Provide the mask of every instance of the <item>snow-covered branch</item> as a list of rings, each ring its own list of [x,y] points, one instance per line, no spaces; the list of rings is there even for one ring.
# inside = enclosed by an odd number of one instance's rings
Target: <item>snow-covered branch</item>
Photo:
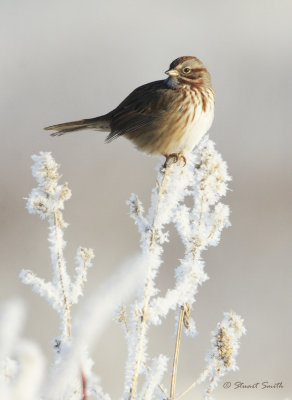
[[[75,280],[73,283],[67,271],[66,264],[63,252],[66,243],[63,238],[64,234],[64,230],[68,225],[63,218],[64,202],[71,197],[71,192],[67,183],[59,184],[60,175],[58,170],[59,166],[52,157],[50,153],[42,152],[38,155],[31,156],[35,164],[32,167],[32,174],[38,183],[38,187],[33,189],[27,200],[27,208],[30,213],[39,215],[43,219],[47,219],[49,223],[49,238],[51,258],[53,270],[53,281],[47,283],[32,272],[27,270],[22,270],[20,276],[24,284],[31,284],[36,292],[45,297],[55,310],[59,313],[62,329],[60,343],[67,342],[71,337],[71,306],[78,301],[78,297],[82,294],[83,285],[87,278],[87,271],[91,264],[94,255],[92,249],[78,248],[76,259],[77,263]]]

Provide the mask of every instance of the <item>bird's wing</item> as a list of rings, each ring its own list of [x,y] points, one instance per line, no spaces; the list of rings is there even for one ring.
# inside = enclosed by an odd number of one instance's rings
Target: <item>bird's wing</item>
[[[170,111],[171,106],[176,95],[175,91],[171,89],[166,85],[164,80],[153,82],[137,88],[114,110],[110,113],[111,127],[111,132],[106,139],[106,142],[110,142],[121,135],[127,134],[135,134],[135,132],[142,134],[145,130],[152,129],[165,117],[167,111]]]

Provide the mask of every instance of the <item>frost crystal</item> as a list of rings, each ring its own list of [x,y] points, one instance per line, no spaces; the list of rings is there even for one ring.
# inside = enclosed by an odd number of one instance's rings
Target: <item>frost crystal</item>
[[[138,379],[146,368],[148,341],[147,336],[150,325],[155,324],[160,324],[170,311],[184,310],[181,320],[187,334],[193,336],[197,333],[195,323],[191,316],[191,311],[199,288],[208,278],[201,255],[203,250],[218,244],[222,229],[230,225],[229,220],[229,207],[220,202],[221,197],[225,195],[228,189],[227,185],[230,178],[227,171],[227,167],[221,156],[215,149],[214,143],[205,137],[192,154],[188,154],[187,164],[183,168],[180,163],[173,164],[158,172],[157,187],[152,191],[151,206],[145,217],[143,206],[137,195],[132,194],[128,203],[130,207],[130,213],[138,227],[141,237],[141,248],[146,270],[146,275],[144,283],[144,290],[133,305],[130,314],[126,335],[128,346],[128,359],[126,365],[126,374],[124,390],[124,397],[132,399],[146,397],[147,379],[142,394],[138,394]],[[159,296],[159,291],[154,284],[162,262],[163,244],[169,240],[168,233],[165,228],[169,223],[174,223],[185,248],[185,255],[175,270],[175,284],[173,288],[169,288],[164,296]],[[209,366],[196,382],[203,382],[212,370]],[[189,208],[185,204],[185,197],[191,197],[193,205]]]

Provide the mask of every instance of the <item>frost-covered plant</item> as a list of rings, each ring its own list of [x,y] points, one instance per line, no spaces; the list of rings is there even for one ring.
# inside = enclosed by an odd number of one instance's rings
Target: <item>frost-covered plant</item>
[[[31,341],[26,340],[21,337],[21,333],[25,317],[25,310],[23,304],[20,300],[11,300],[0,306],[0,398],[7,400],[38,400],[40,397],[41,385],[43,381],[45,369],[45,360],[38,345]]]
[[[147,334],[150,326],[160,324],[171,310],[177,311],[177,338],[173,363],[170,393],[167,397],[174,400],[178,357],[181,333],[183,324],[186,334],[193,336],[196,334],[195,324],[190,315],[199,286],[208,279],[200,253],[209,246],[214,246],[218,244],[223,227],[229,226],[229,208],[220,202],[220,198],[226,194],[229,177],[226,164],[216,150],[213,142],[206,137],[193,153],[188,155],[187,165],[169,164],[163,169],[158,171],[157,187],[153,190],[151,204],[147,217],[144,216],[144,210],[141,202],[136,195],[132,194],[129,202],[131,215],[138,227],[141,237],[141,247],[147,272],[143,291],[131,308],[126,336],[128,344],[128,355],[124,391],[124,399],[144,399],[144,391],[138,392],[138,382],[141,374],[146,374],[146,382],[143,387],[153,388],[149,396],[156,397],[154,392],[160,383],[157,379],[156,368],[151,374],[147,370],[148,356],[147,352],[148,342]],[[175,287],[168,290],[164,296],[159,296],[159,291],[155,285],[155,280],[162,262],[163,244],[170,239],[164,226],[174,222],[185,248],[185,254],[175,272]],[[161,354],[154,362],[164,359],[163,364],[160,368],[160,379],[166,369],[165,359]],[[194,205],[189,209],[185,204],[186,196],[192,196]],[[204,373],[205,379],[213,370],[208,367]],[[157,393],[165,397],[165,391],[161,386]],[[213,383],[208,390],[208,394],[214,389]],[[216,373],[216,379],[223,374]]]
[[[210,381],[207,389],[205,393],[205,399],[208,399],[210,394],[216,386],[220,378],[224,376],[228,372],[233,370],[234,371],[238,369],[235,358],[238,352],[239,346],[239,340],[242,335],[246,333],[242,318],[232,312],[226,312],[221,322],[217,324],[216,330],[211,333],[211,349],[206,358],[206,360],[210,369]]]
[[[62,326],[61,339],[56,341],[56,346],[59,348],[62,342],[67,342],[71,336],[71,306],[78,301],[78,297],[82,294],[83,285],[87,278],[87,272],[94,256],[92,249],[83,248],[83,247],[78,248],[76,258],[76,276],[73,282],[67,272],[63,251],[66,244],[63,238],[64,234],[64,230],[68,225],[63,218],[64,202],[71,197],[71,192],[67,183],[60,185],[58,182],[60,178],[58,171],[58,165],[49,153],[45,153],[41,152],[39,156],[36,155],[32,156],[34,163],[32,169],[32,173],[38,183],[38,187],[33,189],[27,201],[27,208],[30,213],[39,215],[43,219],[47,219],[49,223],[49,238],[51,258],[53,269],[53,278],[52,282],[47,282],[37,277],[34,273],[29,270],[22,270],[20,275],[23,283],[33,285],[34,290],[46,298],[55,310],[59,313]]]
[[[55,363],[49,370],[45,370],[43,357],[37,347],[29,342],[24,342],[19,335],[22,319],[21,306],[7,306],[9,310],[0,315],[0,397],[10,400],[42,399],[55,400],[85,400],[90,398],[109,400],[109,395],[105,394],[92,370],[93,362],[89,356],[89,351],[94,342],[99,338],[114,313],[123,327],[128,347],[123,396],[124,400],[181,399],[190,389],[210,378],[202,398],[209,399],[220,378],[228,372],[237,368],[235,359],[239,346],[239,339],[245,331],[242,319],[233,312],[224,313],[224,318],[211,335],[211,348],[206,357],[207,366],[197,379],[177,397],[175,391],[179,351],[182,331],[191,336],[196,336],[196,326],[191,314],[199,287],[208,279],[202,258],[202,251],[218,244],[222,229],[229,225],[229,208],[219,200],[226,194],[229,177],[226,165],[207,136],[187,159],[187,164],[168,162],[166,166],[158,169],[157,185],[152,192],[151,205],[145,217],[142,203],[136,195],[132,194],[128,202],[131,216],[137,225],[141,236],[141,255],[130,259],[90,297],[75,322],[71,320],[71,307],[79,301],[94,255],[92,250],[81,247],[77,250],[75,274],[74,280],[69,276],[63,252],[65,245],[64,230],[67,226],[63,218],[64,202],[72,196],[67,184],[60,184],[58,166],[50,153],[41,153],[33,158],[32,172],[38,183],[38,187],[33,189],[27,201],[27,210],[49,221],[49,237],[53,276],[52,282],[46,282],[28,270],[23,270],[20,275],[23,282],[31,285],[35,291],[46,298],[50,305],[59,313],[62,334],[54,341]],[[163,376],[167,368],[168,356],[160,354],[151,359],[148,353],[148,334],[151,326],[161,324],[171,310],[175,312],[176,340],[172,365],[172,376],[169,392],[162,383]],[[186,250],[174,272],[175,284],[162,296],[156,286],[156,279],[163,260],[164,244],[170,240],[166,226],[173,223]],[[33,368],[28,372],[29,366],[23,361],[22,354],[33,354],[39,373]],[[127,312],[125,304],[134,292],[139,293]],[[185,198],[192,199],[192,207],[186,207]]]
[[[78,302],[79,297],[83,294],[84,283],[87,279],[87,272],[92,263],[94,255],[92,250],[82,247],[77,248],[75,275],[73,280],[68,273],[63,252],[66,243],[63,238],[65,229],[68,225],[63,218],[64,202],[72,196],[67,183],[59,184],[60,177],[57,164],[50,153],[42,153],[32,156],[34,162],[32,173],[38,183],[38,187],[33,189],[27,200],[27,207],[30,213],[37,214],[43,219],[47,219],[49,223],[49,238],[53,277],[52,282],[46,282],[29,270],[22,270],[20,274],[23,283],[32,285],[35,291],[46,298],[49,303],[59,314],[61,326],[61,334],[54,342],[54,348],[56,355],[55,365],[50,372],[48,381],[43,383],[43,391],[48,399],[80,399],[90,395],[96,398],[107,398],[99,385],[97,377],[92,373],[93,362],[88,355],[88,349],[102,332],[117,306],[127,299],[137,287],[136,282],[141,280],[142,267],[136,268],[137,258],[122,266],[119,271],[94,294],[85,306],[78,320],[79,324],[72,328],[71,317],[71,307]]]

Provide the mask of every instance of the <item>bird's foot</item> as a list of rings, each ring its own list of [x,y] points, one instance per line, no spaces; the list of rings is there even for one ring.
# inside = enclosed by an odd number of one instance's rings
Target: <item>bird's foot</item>
[[[164,169],[170,165],[177,162],[182,160],[184,164],[183,167],[185,166],[187,162],[186,158],[183,154],[179,153],[172,153],[168,155],[164,155],[166,158],[165,162],[163,166]]]

